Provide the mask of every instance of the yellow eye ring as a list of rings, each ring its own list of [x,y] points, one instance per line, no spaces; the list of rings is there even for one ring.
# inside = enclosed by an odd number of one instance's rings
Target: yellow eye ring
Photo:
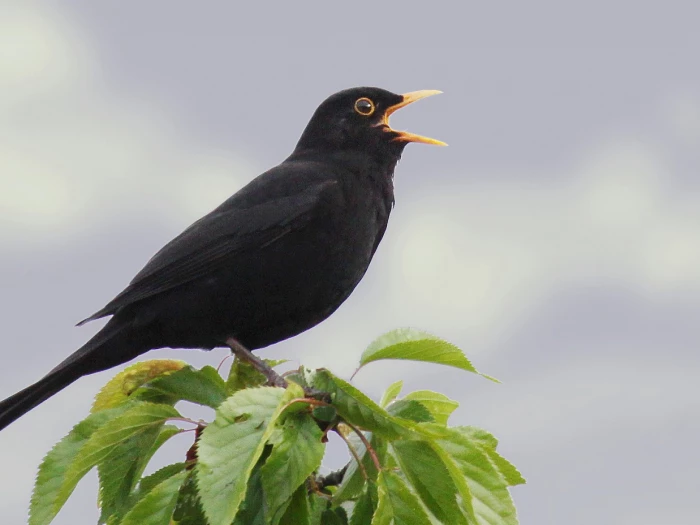
[[[375,104],[369,98],[363,97],[355,102],[354,106],[354,110],[359,114],[363,116],[370,116],[374,113],[375,109]]]

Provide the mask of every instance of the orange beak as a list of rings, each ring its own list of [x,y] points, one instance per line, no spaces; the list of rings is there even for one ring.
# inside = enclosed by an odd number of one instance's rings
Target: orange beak
[[[389,126],[389,117],[396,111],[418,100],[434,95],[442,93],[441,91],[435,90],[422,90],[407,93],[402,95],[403,99],[400,103],[391,106],[386,109],[381,121],[380,125],[386,126],[387,129],[398,135],[394,140],[405,142],[412,142],[429,144],[441,146],[447,146],[447,144],[441,141],[407,132],[394,130]]]

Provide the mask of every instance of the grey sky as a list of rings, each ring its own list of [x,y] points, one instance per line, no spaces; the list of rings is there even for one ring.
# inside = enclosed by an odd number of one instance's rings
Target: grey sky
[[[481,425],[498,435],[503,453],[519,466],[530,483],[513,491],[523,525],[580,524],[690,525],[696,521],[700,394],[698,383],[700,330],[700,89],[698,7],[687,1],[655,9],[642,2],[586,2],[575,8],[557,3],[508,7],[502,4],[316,3],[274,5],[207,2],[207,7],[179,1],[3,3],[0,7],[0,307],[3,334],[0,398],[38,379],[100,326],[72,327],[112,298],[159,247],[263,170],[285,158],[315,108],[328,94],[355,85],[377,85],[397,92],[440,88],[444,93],[393,116],[393,125],[447,141],[449,148],[409,145],[396,172],[397,202],[386,237],[364,282],[332,318],[308,333],[260,352],[267,357],[290,357],[349,376],[364,346],[380,333],[403,325],[430,330],[462,346],[480,369],[503,380],[501,385],[440,367],[390,363],[373,365],[356,376],[357,385],[377,395],[394,380],[405,377],[407,390],[430,387],[461,401],[454,423]],[[0,481],[0,512],[6,523],[24,523],[36,467],[47,450],[85,414],[96,391],[115,371],[81,380],[0,433],[4,475]],[[55,524],[93,523],[97,518],[95,477],[80,485]],[[158,351],[148,357],[176,356],[198,366],[217,363],[225,353]],[[171,444],[159,462],[178,460],[188,445],[185,441]],[[336,444],[328,468],[342,463]]]

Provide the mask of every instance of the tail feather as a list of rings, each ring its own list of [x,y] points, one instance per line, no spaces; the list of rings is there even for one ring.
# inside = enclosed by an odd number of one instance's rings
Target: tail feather
[[[99,332],[82,347],[72,354],[41,379],[32,385],[11,396],[0,403],[0,431],[17,419],[54,395],[81,377],[116,366],[129,360],[143,352],[141,348],[135,347],[128,336],[128,329],[115,323],[113,319]]]
[[[83,374],[72,368],[65,368],[63,370],[52,372],[34,384],[9,397],[0,403],[0,431],[17,419],[81,377]]]

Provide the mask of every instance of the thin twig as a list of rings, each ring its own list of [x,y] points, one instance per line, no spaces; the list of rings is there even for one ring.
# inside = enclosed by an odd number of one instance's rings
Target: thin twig
[[[219,372],[224,363],[230,358],[234,356],[232,354],[228,354],[223,358],[217,367],[217,372]]]
[[[350,381],[352,381],[357,373],[359,372],[362,367],[363,366],[358,366],[360,367],[357,367],[350,377]]]
[[[258,358],[249,350],[234,338],[227,338],[226,343],[234,354],[240,359],[248,363],[259,372],[263,374],[271,385],[278,387],[285,388],[289,387],[287,381],[283,378],[268,365]]]
[[[202,426],[203,427],[207,426],[206,422],[201,421],[196,421],[192,419],[184,417],[170,417],[172,418],[167,418],[167,421],[177,421],[194,424],[198,427]]]
[[[361,431],[354,425],[344,420],[343,423],[349,426],[358,436],[365,446],[372,459],[375,466],[378,472],[382,471],[381,470],[381,466],[378,458],[375,451],[371,446],[369,442]]]
[[[358,429],[352,425],[350,425],[351,427],[357,434],[365,446],[368,453],[369,453],[374,465],[378,472],[381,472],[382,468],[375,450],[373,448],[362,432]]]
[[[361,471],[363,477],[366,482],[369,478],[368,474],[355,448],[346,437],[336,428],[334,430],[346,444],[351,454],[357,463]]]

